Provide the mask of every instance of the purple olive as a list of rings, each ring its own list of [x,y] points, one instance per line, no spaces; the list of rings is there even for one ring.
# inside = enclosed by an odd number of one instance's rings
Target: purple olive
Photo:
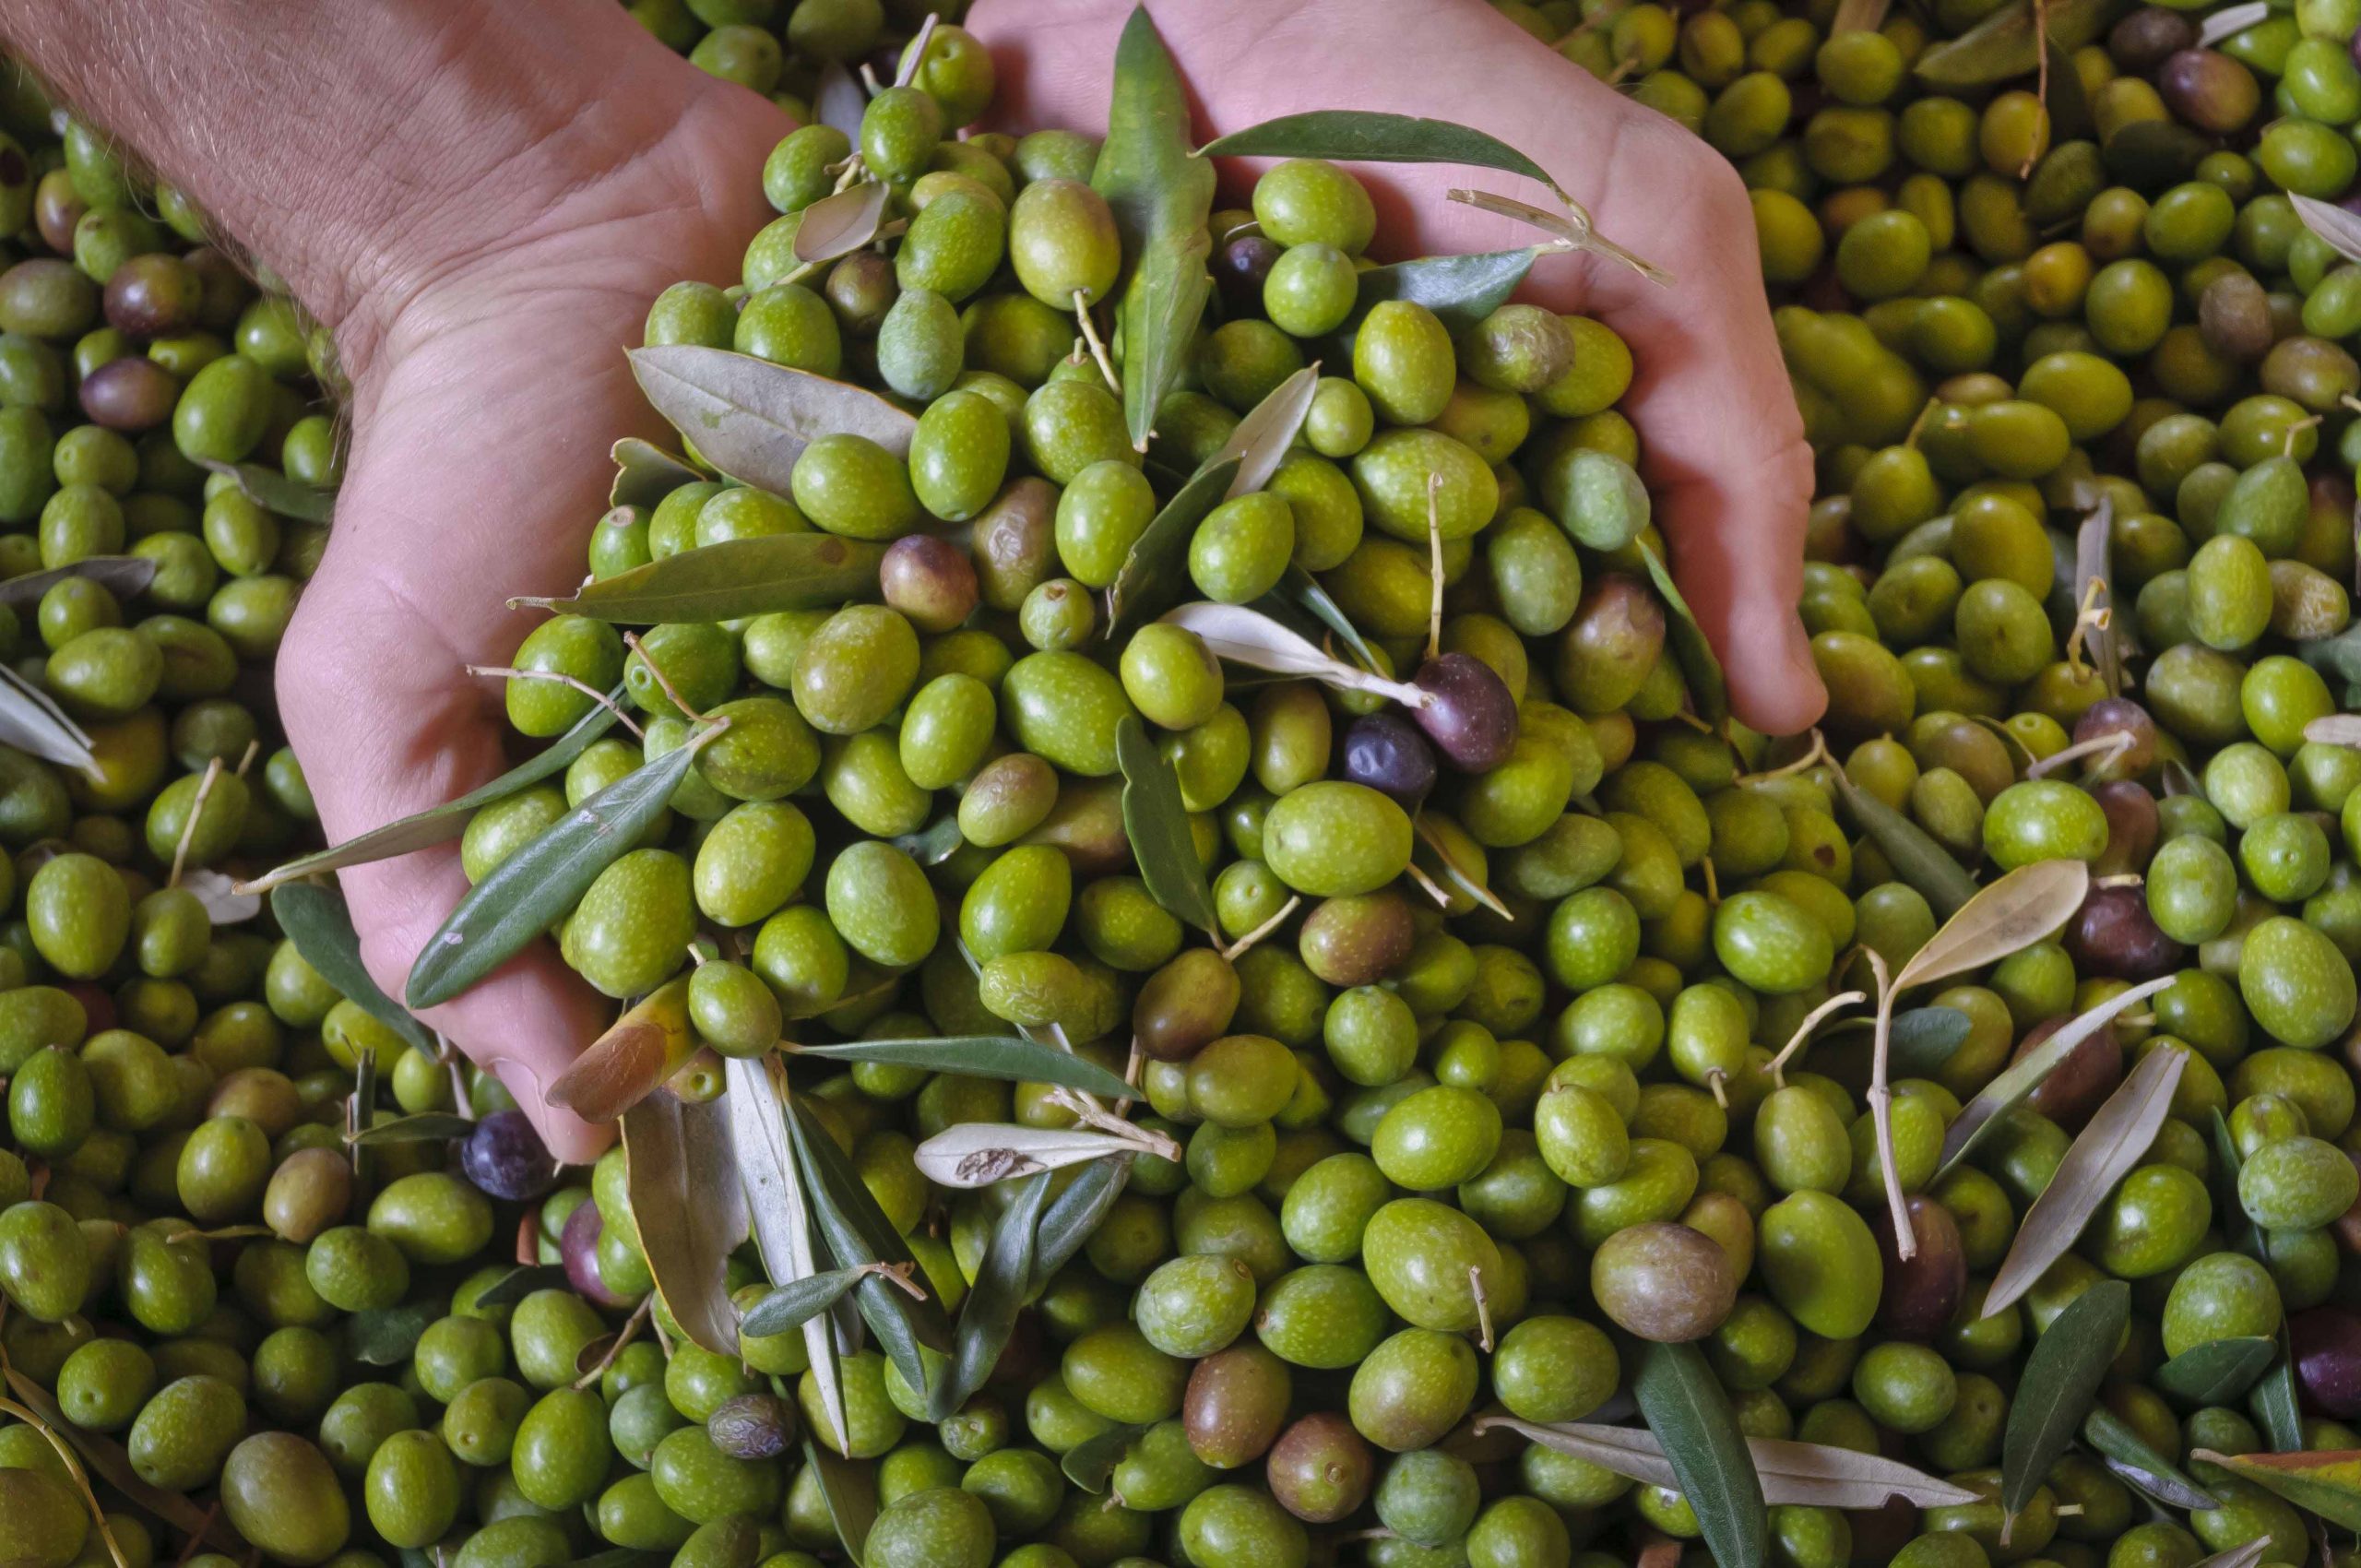
[[[2099,876],[2144,872],[2152,857],[2160,831],[2160,819],[2154,798],[2143,785],[2127,778],[2096,784],[2088,790],[2101,806],[2107,821],[2107,847],[2093,869]]]
[[[563,1229],[560,1241],[561,1259],[570,1285],[578,1293],[599,1308],[617,1309],[631,1305],[630,1300],[614,1292],[601,1277],[597,1262],[597,1249],[604,1224],[594,1202],[586,1200],[574,1208]]]
[[[2361,1317],[2343,1306],[2319,1306],[2293,1316],[2288,1322],[2291,1348],[2307,1405],[2320,1414],[2341,1421],[2361,1417]]]
[[[1382,711],[1357,719],[1347,729],[1344,742],[1343,777],[1387,794],[1406,811],[1415,812],[1436,781],[1437,766],[1433,750],[1419,727],[1395,711]]]
[[[2129,742],[2118,754],[2095,753],[2084,759],[2085,778],[2094,781],[2138,778],[2154,765],[2158,736],[2153,719],[2140,704],[2122,697],[2102,697],[2086,709],[2074,727],[2072,739],[2077,744],[2116,735],[2125,736]]]
[[[181,390],[178,382],[164,368],[143,357],[128,356],[102,363],[83,379],[77,394],[85,415],[97,425],[125,434],[138,434],[160,427],[171,418]]]
[[[2210,49],[2194,48],[2179,51],[2165,60],[2157,74],[2157,89],[2175,116],[2187,125],[2212,135],[2225,136],[2243,128],[2254,116],[2261,100],[2260,87],[2252,72],[2236,59]]]
[[[2179,968],[2185,949],[2157,928],[2140,890],[2128,887],[2098,887],[2092,890],[2066,932],[2066,945],[2080,973],[2138,982],[2160,978]]]
[[[1482,773],[1499,766],[1508,758],[1518,735],[1518,716],[1515,702],[1504,681],[1490,667],[1469,654],[1452,652],[1425,661],[1413,680],[1432,699],[1415,711],[1416,721],[1447,760],[1461,772]]]
[[[1932,1340],[1950,1323],[1964,1292],[1967,1272],[1962,1239],[1954,1218],[1940,1202],[1924,1195],[1910,1195],[1905,1201],[1916,1246],[1915,1255],[1905,1262],[1899,1255],[1891,1206],[1879,1206],[1871,1220],[1883,1264],[1883,1282],[1878,1322],[1884,1331],[1896,1338],[1924,1342]]]
[[[35,225],[44,244],[53,252],[65,256],[72,255],[74,232],[88,207],[74,191],[70,174],[61,167],[44,175],[36,187],[34,208]]]
[[[531,1200],[547,1193],[554,1185],[558,1166],[523,1111],[502,1109],[480,1119],[460,1147],[462,1173],[478,1188],[493,1198],[510,1201]]]
[[[2027,1106],[2063,1126],[2077,1129],[2120,1083],[2122,1075],[2122,1049],[2111,1024],[2097,1030],[2073,1047],[2026,1097]],[[2067,1020],[2061,1017],[2044,1020],[2027,1031],[2012,1054],[2011,1062],[2022,1060],[2058,1031]]]
[[[2150,6],[2135,11],[2117,24],[2108,37],[2108,51],[2120,71],[2145,76],[2163,65],[2170,56],[2193,45],[2196,31],[2188,18],[2165,7]]]
[[[1234,310],[1243,308],[1260,314],[1264,286],[1271,269],[1284,248],[1258,232],[1238,235],[1221,245],[1216,263],[1216,275],[1225,303]]]
[[[976,609],[979,599],[979,578],[974,563],[967,552],[943,537],[915,533],[899,540],[887,549],[880,566],[882,594],[887,605],[903,614],[921,632],[940,634],[956,627]]]
[[[178,257],[164,252],[128,257],[108,279],[101,299],[107,323],[127,335],[142,339],[183,334],[195,327],[204,302],[204,282],[197,272]]]

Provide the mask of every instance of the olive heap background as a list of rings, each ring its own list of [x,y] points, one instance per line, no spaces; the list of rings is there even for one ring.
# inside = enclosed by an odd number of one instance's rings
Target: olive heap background
[[[541,929],[623,1016],[552,1094],[625,1134],[588,1172],[555,1168],[510,1099],[366,981],[325,873],[384,845],[298,858],[243,896],[229,884],[303,848],[311,811],[261,671],[325,536],[337,474],[327,345],[205,240],[203,220],[11,78],[0,93],[0,593],[23,682],[4,686],[0,1155],[0,1564],[335,1563],[339,1568],[794,1568],[855,1554],[867,1568],[1660,1564],[2101,1568],[2351,1562],[2361,1490],[2360,1226],[2354,963],[2361,955],[2354,517],[2361,223],[2330,209],[2355,175],[2355,0],[2206,14],[2053,0],[2046,62],[2024,4],[1940,0],[1929,16],[1820,6],[1501,5],[1539,41],[1694,128],[1743,170],[1820,477],[1803,611],[1833,700],[1820,740],[1767,741],[1721,719],[1718,672],[1662,578],[1612,332],[1504,302],[1545,249],[1456,268],[1379,268],[1367,196],[1334,165],[1285,160],[1221,211],[1199,182],[1072,136],[965,135],[991,101],[990,62],[960,30],[873,0],[637,0],[657,37],[817,124],[780,144],[742,279],[685,280],[652,304],[642,382],[803,422],[809,444],[682,416],[683,455],[625,445],[613,510],[586,534],[591,585],[525,638],[508,713],[540,759],[435,821],[479,886],[409,999],[447,996]],[[1205,232],[1215,291],[1143,453],[1110,375],[1146,377],[1127,304],[1178,216]],[[2051,915],[1924,986],[1908,977],[2011,894]],[[1884,1141],[1868,1019],[1897,974]],[[634,613],[659,590],[736,597],[715,621]],[[557,864],[587,823],[630,829],[587,870]],[[1152,91],[1159,56],[1133,29],[1115,91]]]

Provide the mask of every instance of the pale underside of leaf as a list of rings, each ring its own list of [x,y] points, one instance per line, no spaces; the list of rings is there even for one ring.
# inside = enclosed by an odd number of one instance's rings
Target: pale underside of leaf
[[[2200,1560],[2192,1568],[2257,1568],[2275,1541],[2273,1535],[2264,1534],[2241,1545]]]
[[[918,1146],[913,1158],[920,1173],[942,1185],[970,1188],[1110,1155],[1137,1153],[1139,1145],[1107,1134],[1079,1130],[971,1123],[955,1124]]]
[[[2121,691],[2123,680],[2121,637],[2114,623],[2111,558],[2112,498],[2103,496],[2077,529],[2075,550],[2075,580],[2070,586],[2074,603],[2079,612],[2088,594],[2094,619],[2087,627],[2086,643],[2111,693]]]
[[[651,507],[678,487],[707,477],[681,457],[638,437],[626,437],[616,442],[610,452],[618,470],[610,489],[610,507],[637,506]]]
[[[1872,1509],[1896,1496],[1922,1507],[1960,1505],[1976,1501],[1980,1495],[1895,1461],[1846,1449],[1792,1441],[1754,1438],[1748,1441],[1767,1504]],[[1675,1486],[1674,1471],[1655,1434],[1643,1429],[1572,1423],[1536,1423],[1499,1415],[1483,1415],[1471,1423],[1477,1433],[1504,1429],[1647,1485]]]
[[[818,122],[838,129],[857,142],[867,104],[867,95],[859,80],[841,62],[831,60],[822,65],[813,100],[813,112]]]
[[[776,1284],[810,1278],[817,1273],[808,1206],[786,1133],[783,1103],[768,1061],[732,1057],[724,1059],[727,1109],[736,1167],[745,1197],[750,1223],[769,1278]],[[846,1410],[836,1341],[829,1314],[822,1313],[804,1322],[801,1331],[825,1413],[842,1447],[847,1445]]]
[[[2361,261],[2361,217],[2337,205],[2307,196],[2291,193],[2289,197],[2305,227],[2348,260]]]
[[[1998,1075],[1954,1118],[1947,1129],[1938,1175],[1939,1179],[1976,1146],[1998,1118],[2029,1094],[2075,1047],[2131,1006],[2172,984],[2174,977],[2165,977],[2130,989],[2076,1016]]]
[[[1283,461],[1309,414],[1318,385],[1320,363],[1315,362],[1294,373],[1268,394],[1238,423],[1226,442],[1204,467],[1235,457],[1240,465],[1227,492],[1230,498],[1263,489]]]
[[[1988,1289],[1983,1315],[1989,1316],[2017,1301],[2070,1249],[2115,1185],[2141,1161],[2171,1109],[2172,1095],[2188,1063],[2188,1051],[2167,1044],[2151,1051],[2093,1117],[2062,1158],[2052,1180],[2026,1213],[2012,1246]]]
[[[28,682],[10,665],[0,663],[0,742],[49,762],[93,773],[98,768],[89,734],[46,694]]]
[[[2361,747],[2361,714],[2336,714],[2315,719],[2308,723],[2303,732],[2305,739],[2310,742],[2351,747]]]
[[[862,248],[877,238],[891,190],[884,182],[872,180],[825,197],[805,207],[791,246],[797,261],[809,265],[831,261]]]
[[[156,575],[159,564],[150,557],[127,555],[91,556],[68,564],[0,579],[0,605],[19,610],[36,605],[51,588],[67,579],[88,579],[104,588],[118,600],[127,600],[145,590]]]
[[[2052,933],[2079,909],[2089,889],[2089,867],[2079,860],[2051,860],[2021,866],[1985,887],[1944,924],[1895,974],[1892,988],[1897,992],[1913,985],[1950,977],[1996,962]]]
[[[728,1255],[747,1234],[749,1217],[743,1193],[736,1176],[728,1111],[719,1103],[685,1104],[671,1094],[658,1093],[643,1100],[622,1117],[622,1133],[635,1229],[656,1284],[683,1332],[712,1354],[733,1358],[737,1353],[737,1315],[729,1300],[725,1277]]]
[[[2227,6],[2206,17],[2200,30],[2196,46],[2201,49],[2210,49],[2232,35],[2267,20],[2272,13],[2267,0],[2249,0],[2249,3]]]
[[[196,897],[206,910],[211,923],[216,927],[244,922],[258,916],[263,903],[258,894],[240,890],[229,876],[209,867],[184,871],[179,885]]]
[[[652,405],[694,443],[703,456],[730,476],[784,495],[789,492],[794,461],[810,442],[828,434],[848,434],[865,437],[905,457],[917,421],[907,412],[865,389],[751,356],[696,345],[665,345],[630,350],[633,371]]]
[[[1274,673],[1307,677],[1343,689],[1370,693],[1418,708],[1431,700],[1420,687],[1371,673],[1330,655],[1269,616],[1240,605],[1201,601],[1181,605],[1161,618],[1197,635],[1219,659]]]

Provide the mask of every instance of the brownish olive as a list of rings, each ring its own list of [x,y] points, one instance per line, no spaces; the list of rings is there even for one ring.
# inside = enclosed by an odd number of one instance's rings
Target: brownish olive
[[[1913,1194],[1904,1200],[1916,1246],[1912,1259],[1901,1259],[1891,1205],[1877,1205],[1871,1218],[1883,1265],[1883,1289],[1879,1310],[1879,1325],[1892,1337],[1925,1342],[1932,1339],[1951,1322],[1964,1291],[1967,1273],[1962,1239],[1955,1219],[1940,1202],[1926,1194]]]
[[[2078,1127],[2121,1082],[2123,1051],[2111,1026],[2097,1030],[2072,1048],[2026,1098],[2028,1106],[2062,1126]],[[2057,1031],[2066,1019],[2053,1018],[2041,1021],[2024,1034],[2011,1060],[2021,1060]]]
[[[2185,949],[2157,928],[2141,890],[2127,886],[2094,887],[2067,930],[2066,944],[2081,974],[2137,981],[2162,978],[2180,966]]]
[[[1324,982],[1343,988],[1374,983],[1394,972],[1408,957],[1417,936],[1413,909],[1402,894],[1389,889],[1368,895],[1332,897],[1323,902],[1306,918],[1299,936],[1299,949],[1305,965]]]

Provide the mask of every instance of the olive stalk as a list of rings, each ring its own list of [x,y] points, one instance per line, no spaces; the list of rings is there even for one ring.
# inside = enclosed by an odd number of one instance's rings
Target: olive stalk
[[[30,1409],[10,1399],[0,1398],[0,1410],[37,1431],[56,1453],[72,1479],[116,1568],[131,1568],[128,1558],[116,1539],[77,1455],[50,1425]]]
[[[1895,1233],[1897,1254],[1905,1263],[1915,1257],[1916,1251],[1915,1233],[1901,1187],[1891,1116],[1892,1092],[1888,1081],[1892,1012],[1894,990],[1884,956],[1872,947],[1863,948],[1877,982],[1878,1000],[1873,1043],[1871,1082],[1867,1096],[1871,1110],[1877,1151]]]

